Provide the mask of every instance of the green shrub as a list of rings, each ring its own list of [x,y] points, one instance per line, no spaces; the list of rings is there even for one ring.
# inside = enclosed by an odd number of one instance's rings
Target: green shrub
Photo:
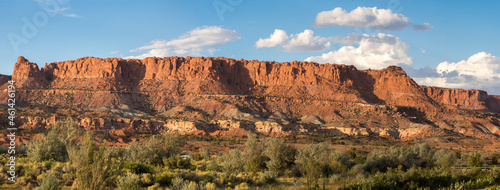
[[[140,180],[138,175],[131,173],[127,173],[127,175],[122,177],[119,177],[117,181],[116,182],[117,189],[122,190],[135,190],[140,188]]]
[[[35,189],[37,190],[57,190],[61,189],[61,184],[60,182],[54,174],[47,174],[49,175],[45,175],[45,177],[41,180],[40,185],[40,186]]]
[[[55,130],[51,130],[47,135],[48,136],[43,136],[29,142],[27,146],[27,151],[28,157],[35,161],[41,162],[44,161],[58,161],[63,162],[68,159],[68,153],[66,145],[63,141],[61,141],[58,135]]]
[[[171,184],[173,179],[174,179],[179,176],[178,175],[177,173],[173,173],[166,170],[167,171],[163,171],[163,172],[156,175],[155,176],[155,182],[156,182],[162,185],[169,185]]]
[[[297,151],[294,147],[286,144],[284,139],[273,139],[265,142],[265,149],[263,155],[270,159],[266,163],[266,167],[271,171],[278,173],[283,173],[286,169],[290,169],[294,162]]]
[[[244,163],[241,159],[242,159],[242,155],[240,150],[236,149],[232,149],[226,152],[221,156],[219,158],[222,168],[223,171],[228,174],[238,174],[243,169]]]
[[[177,155],[166,158],[163,158],[164,165],[168,167],[170,169],[189,169],[191,166],[191,159],[187,158],[183,158],[180,154],[177,154]]]
[[[437,166],[441,168],[448,168],[452,167],[455,163],[457,159],[455,153],[447,150],[445,149],[441,149],[437,151],[436,151],[434,155],[434,158],[436,165]]]
[[[181,153],[182,152],[181,148],[186,144],[184,140],[178,135],[166,134],[162,136],[153,136],[145,141],[137,142],[130,143],[127,147],[127,160],[131,162],[152,164],[153,165],[159,165],[163,164],[163,158],[167,158]]]
[[[202,184],[198,185],[196,182],[190,181],[192,182],[183,179],[179,177],[178,177],[174,179],[172,183],[171,190],[197,190],[206,189],[206,187]]]
[[[141,176],[141,184],[148,186],[146,185],[152,185],[154,183],[154,179],[152,175],[149,173],[143,173]]]
[[[243,153],[245,153],[246,163],[244,167],[246,171],[255,172],[259,171],[265,168],[265,162],[264,158],[262,154],[264,150],[264,146],[263,145],[259,143],[259,141],[253,133],[248,133],[248,138],[245,144],[246,151]]]
[[[215,160],[210,160],[207,165],[206,169],[209,171],[217,171],[219,170],[219,166]]]
[[[498,163],[498,155],[496,154],[492,154],[491,160],[490,164],[493,165],[499,164]]]
[[[148,187],[147,190],[159,190],[163,189],[160,185],[159,183],[155,183],[154,185]]]
[[[391,147],[388,149],[377,149],[370,152],[367,156],[366,162],[363,166],[364,170],[368,172],[375,173],[378,171],[383,172],[387,171],[388,168],[397,168],[400,164],[404,170],[411,168],[412,166],[423,167],[431,167],[435,165],[435,162],[433,156],[434,152],[432,150],[430,146],[425,143],[412,146],[394,147],[396,146]]]
[[[113,160],[105,155],[106,147],[106,142],[102,142],[97,152],[94,151],[95,143],[91,141],[91,137],[90,134],[87,134],[82,142],[77,146],[73,146],[70,148],[70,152],[69,156],[71,161],[74,165],[76,169],[76,173],[75,188],[82,189],[103,189],[106,185],[110,184],[113,179],[113,174],[118,172],[119,166],[113,162]]]
[[[131,172],[137,174],[147,173],[151,173],[152,172],[152,168],[147,165],[139,163],[135,163],[125,162],[123,165],[123,169],[126,171]]]
[[[476,153],[469,156],[469,166],[472,167],[481,167],[483,165],[483,161],[480,153]]]
[[[260,181],[266,184],[272,184],[277,182],[278,174],[274,172],[270,171],[266,171],[259,176]]]
[[[235,190],[246,190],[250,189],[247,183],[243,182],[243,183],[238,184],[240,185],[235,186]]]

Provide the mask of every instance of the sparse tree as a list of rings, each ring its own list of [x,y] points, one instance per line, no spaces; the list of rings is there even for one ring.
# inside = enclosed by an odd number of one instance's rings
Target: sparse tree
[[[248,171],[256,172],[265,167],[264,163],[264,159],[262,155],[264,148],[262,144],[259,144],[258,140],[254,134],[253,133],[249,133],[248,135],[248,139],[245,144],[246,151],[244,152],[246,159],[245,170]]]
[[[474,167],[481,167],[483,164],[483,162],[481,154],[477,152],[478,153],[472,154],[469,158],[469,166]]]
[[[270,159],[266,163],[267,168],[271,171],[282,174],[284,170],[291,168],[294,162],[297,151],[294,147],[286,144],[284,139],[273,139],[265,142],[265,149],[263,155]]]
[[[245,163],[243,162],[242,161],[242,154],[240,150],[236,149],[232,149],[222,154],[222,155],[219,159],[220,162],[222,166],[222,170],[228,174],[230,175],[233,174],[237,174],[242,170]]]

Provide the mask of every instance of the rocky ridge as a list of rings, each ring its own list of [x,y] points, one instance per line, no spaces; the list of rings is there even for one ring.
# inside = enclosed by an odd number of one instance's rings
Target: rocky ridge
[[[21,119],[26,129],[49,128],[55,121],[50,120],[53,116],[71,118],[82,127],[119,135],[126,135],[171,132],[189,133],[228,134],[232,131],[253,131],[276,136],[302,132],[322,131],[341,134],[381,136],[400,139],[437,134],[460,135],[481,138],[496,138],[500,135],[499,128],[500,98],[479,90],[448,89],[436,87],[419,86],[399,67],[393,66],[380,70],[358,70],[353,66],[304,62],[291,62],[281,63],[251,60],[237,60],[220,57],[175,57],[135,59],[101,58],[87,57],[75,60],[47,64],[42,68],[22,57],[18,57],[12,77],[18,89],[18,104],[25,107],[25,114]],[[87,117],[62,113],[56,115],[53,110],[77,110],[78,114],[94,113]],[[29,112],[46,113],[47,117],[31,116]],[[5,91],[0,98],[6,99]]]

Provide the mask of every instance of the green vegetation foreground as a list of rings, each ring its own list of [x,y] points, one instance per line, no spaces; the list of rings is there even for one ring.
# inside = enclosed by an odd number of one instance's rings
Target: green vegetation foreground
[[[496,154],[492,155],[490,160],[487,164],[480,153],[461,155],[461,151],[453,151],[445,149],[436,149],[424,144],[376,149],[365,155],[358,155],[352,151],[343,152],[329,148],[327,143],[308,144],[298,150],[286,143],[284,139],[270,139],[258,138],[253,134],[249,134],[243,150],[235,149],[213,155],[205,148],[197,153],[183,153],[181,149],[186,143],[181,136],[169,134],[154,136],[139,142],[134,142],[123,148],[107,147],[105,141],[96,145],[90,132],[81,130],[72,122],[58,122],[46,135],[30,141],[21,152],[28,156],[19,159],[16,169],[16,184],[10,184],[5,173],[7,169],[5,165],[9,158],[2,149],[3,171],[0,175],[0,182],[4,188],[23,187],[41,189],[166,189],[190,189],[194,190],[215,189],[329,189],[474,189],[482,188],[493,189],[500,188],[500,171]]]

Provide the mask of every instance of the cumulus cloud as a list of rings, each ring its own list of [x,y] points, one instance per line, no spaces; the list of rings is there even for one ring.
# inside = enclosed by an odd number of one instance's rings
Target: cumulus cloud
[[[446,61],[439,64],[435,69],[434,76],[424,76],[414,77],[415,81],[422,85],[437,86],[451,88],[480,89],[485,90],[493,94],[500,94],[500,58],[485,52],[480,52],[474,55],[473,55],[466,60],[451,63]]]
[[[279,45],[283,43],[289,38],[285,30],[275,29],[274,33],[269,36],[271,37],[264,39],[260,38],[256,43],[256,47],[258,48],[267,47],[274,47]]]
[[[413,64],[413,59],[406,54],[409,49],[409,46],[394,35],[381,33],[374,35],[369,35],[365,34],[361,35],[353,33],[343,37],[336,37],[334,42],[350,44],[358,44],[357,47],[352,45],[344,46],[337,50],[328,52],[318,56],[312,56],[305,59],[305,61],[324,63],[331,63],[353,65],[360,69],[382,69],[388,66],[404,64],[409,65]]]
[[[176,39],[168,41],[164,40],[153,40],[150,44],[129,51],[134,52],[149,50],[145,53],[137,56],[130,56],[126,58],[136,58],[143,59],[141,58],[156,56],[156,57],[175,56],[173,55],[181,56],[185,56],[189,55],[198,56],[203,52],[208,52],[210,55],[219,50],[214,48],[219,45],[234,41],[241,39],[240,34],[235,31],[222,28],[218,26],[205,26],[196,28],[190,31]]]
[[[269,47],[273,47],[278,46],[282,47],[284,52],[302,52],[321,51],[330,47],[329,38],[325,38],[320,36],[314,36],[314,32],[311,30],[305,30],[299,34],[287,35],[286,31],[282,30],[276,29],[273,34],[271,34],[269,38],[264,39],[260,38],[255,44],[257,48]]]
[[[415,30],[425,31],[433,27],[429,23],[425,23],[421,25],[414,25],[411,23],[407,17],[401,14],[394,13],[389,9],[379,9],[376,7],[358,7],[350,12],[348,12],[339,7],[338,7],[330,11],[325,11],[318,13],[315,20],[312,25],[316,27],[337,26],[345,26],[353,28],[367,28],[376,30],[387,31],[400,31],[411,25],[413,25]]]

